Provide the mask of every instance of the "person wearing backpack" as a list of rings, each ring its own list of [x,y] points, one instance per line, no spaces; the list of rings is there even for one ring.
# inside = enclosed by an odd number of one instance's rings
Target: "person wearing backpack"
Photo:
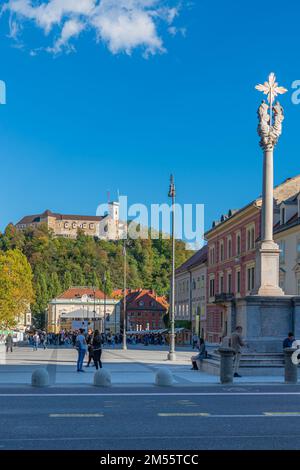
[[[87,350],[87,345],[86,340],[84,335],[84,331],[83,329],[79,329],[79,333],[76,338],[76,348],[78,352],[77,367],[77,372],[84,372],[83,368],[82,370],[84,358]]]

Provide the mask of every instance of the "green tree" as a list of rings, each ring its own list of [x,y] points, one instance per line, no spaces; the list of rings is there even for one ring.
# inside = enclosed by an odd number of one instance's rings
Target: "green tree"
[[[63,289],[65,290],[69,289],[72,285],[72,276],[70,271],[69,270],[65,272],[63,278]]]
[[[10,223],[5,229],[4,233],[1,238],[0,249],[5,250],[5,251],[11,249],[17,249],[22,250],[23,246],[24,246],[25,238],[23,232],[17,230],[15,226],[14,225]]]
[[[112,293],[113,287],[111,280],[110,272],[108,270],[105,274],[105,283],[104,281],[102,282],[104,293],[108,296]]]
[[[6,252],[0,252],[0,323],[1,327],[12,328],[17,322],[18,316],[25,314],[34,298],[34,295],[32,283],[32,270],[26,258],[17,248]]]
[[[62,289],[59,278],[56,272],[52,272],[48,284],[48,294],[51,299],[54,298],[56,298],[62,291]]]

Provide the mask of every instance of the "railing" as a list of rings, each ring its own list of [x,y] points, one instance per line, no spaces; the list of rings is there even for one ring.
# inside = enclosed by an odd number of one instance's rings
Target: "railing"
[[[232,293],[218,293],[220,294],[215,294],[215,303],[218,303],[229,302],[234,298],[234,294]]]

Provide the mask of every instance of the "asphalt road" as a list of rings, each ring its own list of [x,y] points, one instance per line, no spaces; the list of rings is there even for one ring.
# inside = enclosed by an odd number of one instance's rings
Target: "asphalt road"
[[[140,449],[151,450],[239,450],[251,450],[300,449],[300,388],[296,386],[278,386],[236,386],[228,387],[214,386],[187,388],[128,387],[96,390],[92,387],[52,388],[39,390],[30,388],[0,389],[0,450],[51,450],[55,449],[130,450]]]

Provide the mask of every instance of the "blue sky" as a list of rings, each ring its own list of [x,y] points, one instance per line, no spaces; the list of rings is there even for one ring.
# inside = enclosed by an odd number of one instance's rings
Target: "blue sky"
[[[130,23],[124,25],[125,31],[115,31],[113,23],[103,23],[94,30],[85,15],[80,33],[69,38],[61,26],[73,16],[66,14],[45,33],[46,26],[37,16],[34,20],[16,10],[5,11],[0,19],[0,79],[7,83],[7,104],[0,107],[0,155],[1,161],[0,184],[0,229],[26,215],[48,209],[68,213],[94,214],[98,203],[105,202],[108,189],[113,199],[118,192],[128,195],[129,203],[166,203],[170,173],[174,172],[179,203],[205,203],[205,227],[230,208],[239,208],[260,194],[262,158],[258,144],[256,111],[262,97],[253,87],[264,81],[272,70],[276,73],[279,83],[291,90],[292,81],[300,79],[299,21],[300,3],[292,0],[285,4],[276,0],[271,3],[254,0],[250,2],[215,0],[176,1],[144,0],[121,0],[144,12],[151,7],[151,16],[141,17],[141,31],[130,31]],[[300,106],[292,105],[290,92],[280,100],[285,109],[284,133],[276,150],[275,163],[275,183],[300,173],[300,142],[299,138]],[[30,4],[27,0],[19,0],[20,8]],[[143,24],[145,17],[147,30],[144,38]]]

